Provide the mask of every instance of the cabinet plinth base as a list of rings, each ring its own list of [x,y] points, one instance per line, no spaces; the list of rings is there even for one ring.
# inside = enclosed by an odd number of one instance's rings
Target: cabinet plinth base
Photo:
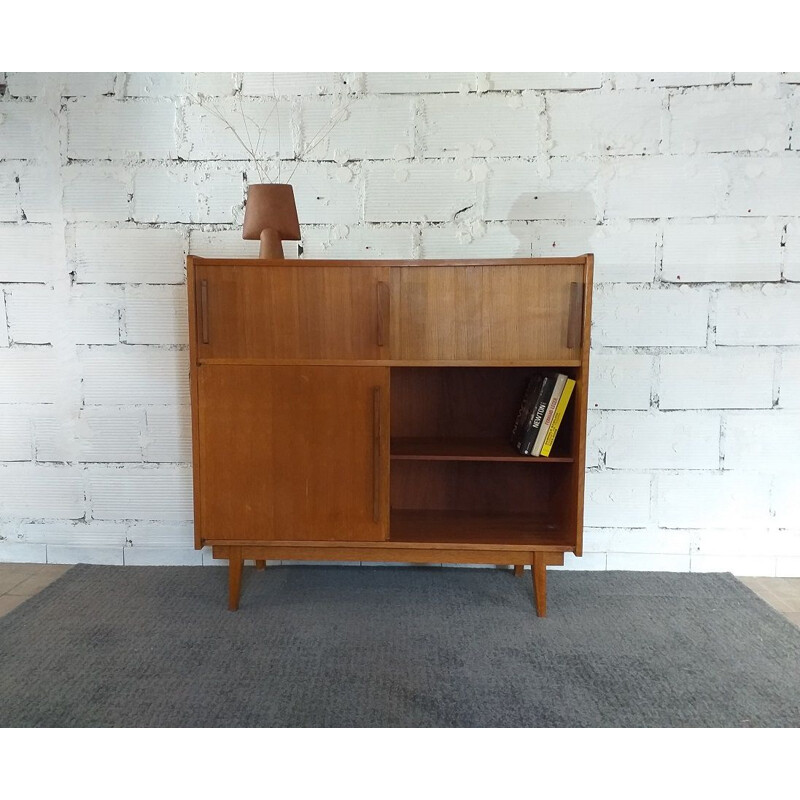
[[[546,566],[563,565],[565,550],[553,551],[543,550],[531,551],[474,549],[464,548],[391,548],[389,541],[380,547],[364,545],[359,547],[299,542],[295,545],[255,543],[251,545],[213,545],[212,550],[214,559],[229,560],[229,610],[238,611],[241,588],[243,564],[245,560],[254,560],[257,570],[264,569],[267,559],[296,561],[311,560],[381,562],[444,564],[470,563],[477,564],[514,565],[514,575],[518,577],[524,574],[524,565],[530,565],[533,583],[535,608],[538,616],[546,617]]]

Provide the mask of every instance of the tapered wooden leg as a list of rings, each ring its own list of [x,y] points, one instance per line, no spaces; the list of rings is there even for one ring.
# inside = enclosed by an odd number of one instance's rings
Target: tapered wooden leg
[[[266,566],[266,560],[264,559],[256,559],[255,562],[255,566],[257,570],[264,570]]]
[[[240,548],[232,547],[229,559],[229,610],[234,611],[238,610],[241,587],[243,561]]]
[[[538,551],[534,553],[532,569],[532,576],[536,609],[539,617],[546,617],[546,560],[544,552]]]
[[[522,577],[524,573],[524,565],[514,565],[514,573],[515,577]]]

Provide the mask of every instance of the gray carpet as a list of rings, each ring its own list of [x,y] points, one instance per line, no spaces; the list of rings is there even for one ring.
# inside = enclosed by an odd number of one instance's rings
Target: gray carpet
[[[241,609],[237,614],[226,611],[226,569],[187,567],[112,567],[79,565],[0,621],[0,726],[271,727],[548,727],[798,726],[800,722],[800,631],[729,574],[549,572],[549,617],[534,616],[529,575],[520,580],[503,570],[289,566],[245,571]]]

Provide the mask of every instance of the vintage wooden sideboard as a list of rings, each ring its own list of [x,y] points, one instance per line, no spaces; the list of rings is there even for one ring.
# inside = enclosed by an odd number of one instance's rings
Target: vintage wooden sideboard
[[[421,563],[513,564],[518,575],[531,564],[537,613],[546,614],[546,566],[562,564],[567,551],[581,556],[587,395],[593,255],[571,258],[482,260],[366,261],[225,259],[188,257],[195,547],[212,546],[214,557],[229,560],[229,608],[238,609],[244,559],[262,569],[267,559]],[[576,380],[575,390],[550,457],[521,456],[510,443],[510,433],[528,380],[537,370],[559,370]]]

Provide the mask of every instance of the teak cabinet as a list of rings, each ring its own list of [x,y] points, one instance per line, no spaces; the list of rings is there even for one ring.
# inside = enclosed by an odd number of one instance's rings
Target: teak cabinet
[[[195,547],[212,546],[214,557],[229,560],[229,607],[238,609],[243,561],[250,558],[262,569],[267,559],[515,565],[516,575],[531,564],[537,613],[546,614],[546,566],[562,564],[565,551],[581,555],[587,394],[593,256],[572,258],[447,261],[279,261],[188,257],[188,274],[193,442]],[[528,379],[539,369],[564,371],[577,383],[550,458],[521,456],[510,443],[510,434]]]

